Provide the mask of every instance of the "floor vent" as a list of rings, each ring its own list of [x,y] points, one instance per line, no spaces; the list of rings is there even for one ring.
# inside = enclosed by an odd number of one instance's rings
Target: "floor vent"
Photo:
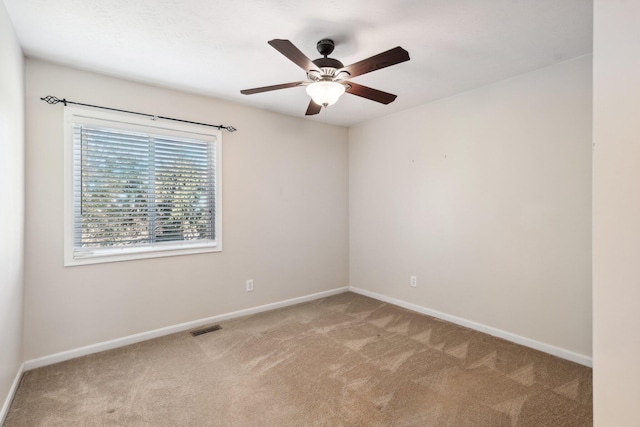
[[[195,337],[201,335],[222,329],[223,328],[219,325],[215,325],[211,326],[208,326],[201,329],[195,330],[190,332],[191,335]]]

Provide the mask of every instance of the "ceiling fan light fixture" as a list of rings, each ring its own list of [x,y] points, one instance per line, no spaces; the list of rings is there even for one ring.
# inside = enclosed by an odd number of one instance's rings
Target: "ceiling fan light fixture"
[[[310,84],[306,88],[307,93],[317,105],[320,105],[326,107],[335,103],[345,91],[346,89],[344,85],[333,81],[319,81]]]

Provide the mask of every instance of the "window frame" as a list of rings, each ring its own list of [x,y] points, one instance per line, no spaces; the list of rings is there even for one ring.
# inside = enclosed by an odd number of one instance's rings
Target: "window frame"
[[[92,264],[205,253],[222,251],[222,130],[193,124],[168,122],[147,117],[140,117],[125,113],[113,113],[90,108],[72,107],[65,107],[64,112],[64,267]],[[214,144],[215,156],[215,205],[214,218],[215,240],[201,241],[192,241],[162,242],[142,246],[101,248],[87,251],[80,256],[76,255],[74,244],[74,192],[75,188],[74,175],[74,155],[75,151],[74,124],[96,125],[110,128],[168,136],[198,139]]]

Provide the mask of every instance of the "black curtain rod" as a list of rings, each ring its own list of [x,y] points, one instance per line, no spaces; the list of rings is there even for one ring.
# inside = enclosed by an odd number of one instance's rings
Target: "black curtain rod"
[[[54,96],[48,96],[39,98],[49,104],[56,104],[62,102],[64,105],[71,104],[96,108],[138,115],[145,116],[155,119],[161,119],[204,126],[213,127],[219,129],[223,129],[229,132],[235,132],[237,129],[232,126],[216,125],[190,121],[168,117],[160,116],[144,113],[136,112],[113,108],[70,101],[64,99],[60,99]]]

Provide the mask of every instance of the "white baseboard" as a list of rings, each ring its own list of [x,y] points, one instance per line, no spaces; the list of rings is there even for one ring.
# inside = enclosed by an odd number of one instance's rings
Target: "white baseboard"
[[[593,362],[592,358],[578,353],[534,340],[515,334],[465,319],[450,315],[431,309],[373,292],[359,288],[349,287],[350,291],[411,310],[475,330],[525,346],[589,367],[593,367]]]
[[[348,291],[349,287],[343,287],[326,291],[273,303],[192,321],[166,327],[124,337],[90,345],[54,354],[30,360],[24,362],[23,366],[26,371],[87,355],[120,347],[179,332],[196,328],[200,326],[280,308],[334,295]]]
[[[5,400],[0,411],[0,426],[3,425],[7,415],[14,396],[16,392],[22,377],[22,375],[25,369],[25,365],[23,362],[20,366]]]

